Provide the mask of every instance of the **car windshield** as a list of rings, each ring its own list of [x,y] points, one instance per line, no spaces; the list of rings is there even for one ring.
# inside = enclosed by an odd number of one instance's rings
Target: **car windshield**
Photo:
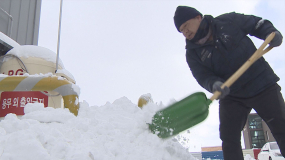
[[[279,145],[278,147],[277,143],[270,143],[270,148],[273,150],[279,150]]]

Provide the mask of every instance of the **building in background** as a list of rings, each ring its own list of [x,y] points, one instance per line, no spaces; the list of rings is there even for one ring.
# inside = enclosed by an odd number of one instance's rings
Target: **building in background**
[[[17,42],[21,45],[38,45],[38,41],[39,29],[40,18],[41,4],[42,0],[1,0],[0,3],[0,31]]]
[[[211,147],[204,147],[200,148],[202,149],[202,160],[212,159],[213,160],[222,160],[224,159],[223,154],[222,147],[220,146],[215,146]]]
[[[267,125],[257,113],[253,113],[249,115],[245,126],[243,130],[244,140],[245,145],[245,149],[262,148],[265,143],[275,141],[275,140],[268,126]]]

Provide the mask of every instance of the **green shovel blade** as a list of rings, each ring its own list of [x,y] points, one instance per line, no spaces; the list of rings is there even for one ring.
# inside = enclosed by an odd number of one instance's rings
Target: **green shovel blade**
[[[197,92],[185,98],[180,101],[173,104],[168,107],[163,109],[159,111],[153,116],[152,122],[153,123],[149,124],[149,128],[153,133],[158,135],[161,138],[167,138],[176,135],[181,132],[188,129],[193,126],[201,122],[207,118],[209,111],[208,109],[210,104],[212,101],[207,99],[206,95],[202,92]]]

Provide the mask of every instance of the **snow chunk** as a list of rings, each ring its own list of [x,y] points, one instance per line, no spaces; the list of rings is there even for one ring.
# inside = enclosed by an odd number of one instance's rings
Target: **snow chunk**
[[[36,111],[40,111],[44,110],[44,104],[42,103],[28,103],[24,108],[24,113],[26,114]]]
[[[48,107],[44,108],[42,103],[27,103],[24,109],[25,115],[22,116],[22,119],[32,119],[37,120],[40,122],[56,122],[63,123],[67,121],[72,118],[75,118],[74,114],[71,113],[67,108],[65,109]]]

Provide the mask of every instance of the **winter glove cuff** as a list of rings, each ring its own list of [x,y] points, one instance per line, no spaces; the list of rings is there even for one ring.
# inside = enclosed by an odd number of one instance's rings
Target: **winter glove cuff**
[[[282,43],[283,38],[282,34],[278,31],[275,31],[275,36],[270,43],[269,43],[271,47],[276,47],[281,45]],[[267,34],[266,38],[268,36]]]

